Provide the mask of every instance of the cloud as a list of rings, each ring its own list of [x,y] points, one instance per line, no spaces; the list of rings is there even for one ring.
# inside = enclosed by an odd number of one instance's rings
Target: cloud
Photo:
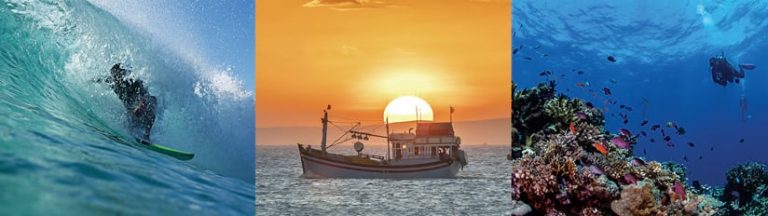
[[[362,1],[365,1],[363,0],[311,0],[313,1],[307,3],[302,6],[307,7],[316,7],[335,6],[358,5],[362,5]]]
[[[360,54],[360,50],[356,47],[344,44],[340,48],[340,52],[345,55],[356,55]]]
[[[303,5],[303,7],[313,8],[320,7],[329,7],[333,9],[342,10],[350,10],[366,8],[381,8],[385,7],[394,6],[392,4],[382,0],[313,0]]]

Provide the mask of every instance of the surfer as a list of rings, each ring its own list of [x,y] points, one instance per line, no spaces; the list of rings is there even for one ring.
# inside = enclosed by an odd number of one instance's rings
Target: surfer
[[[110,70],[110,76],[103,80],[109,85],[122,101],[130,117],[132,130],[139,130],[140,138],[136,138],[138,142],[145,144],[150,144],[150,132],[155,120],[155,111],[157,100],[155,96],[150,95],[142,80],[125,77],[131,71],[122,67],[120,63],[116,63]]]
[[[741,79],[745,77],[744,70],[750,70],[755,68],[755,66],[751,64],[739,64],[739,70],[737,71],[727,60],[722,53],[721,55],[713,57],[709,59],[709,63],[712,75],[713,81],[720,85],[725,86],[729,83],[739,83]]]

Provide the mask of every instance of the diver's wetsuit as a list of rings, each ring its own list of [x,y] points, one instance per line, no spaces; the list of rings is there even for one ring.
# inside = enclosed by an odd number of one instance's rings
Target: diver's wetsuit
[[[723,55],[713,57],[709,59],[709,62],[712,75],[713,81],[722,86],[726,86],[728,82],[734,82],[739,83],[739,79],[745,77],[743,69],[740,67],[738,71],[729,63]]]
[[[136,138],[140,143],[149,144],[150,140],[149,135],[155,119],[155,109],[157,101],[155,97],[149,94],[142,81],[128,78],[125,78],[126,73],[129,71],[121,67],[121,64],[117,63],[110,69],[111,76],[105,80],[122,101],[129,114],[131,121],[131,127],[134,129],[143,129],[143,135],[141,139]]]

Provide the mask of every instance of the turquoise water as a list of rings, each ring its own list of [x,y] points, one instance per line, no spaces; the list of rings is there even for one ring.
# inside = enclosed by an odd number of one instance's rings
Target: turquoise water
[[[9,1],[0,4],[0,215],[21,214],[89,215],[94,214],[162,215],[171,214],[220,215],[252,215],[254,211],[253,118],[253,98],[230,94],[222,85],[226,85],[226,74],[212,72],[162,44],[145,36],[139,28],[125,24],[109,13],[85,1]],[[158,96],[160,111],[152,134],[154,142],[197,153],[196,158],[190,161],[181,161],[132,145],[122,104],[109,87],[92,81],[107,74],[110,66],[119,62],[129,65],[135,70],[132,76],[144,80],[152,94]]]

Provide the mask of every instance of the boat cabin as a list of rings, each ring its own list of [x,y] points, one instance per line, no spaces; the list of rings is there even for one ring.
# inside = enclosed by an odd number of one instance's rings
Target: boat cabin
[[[451,122],[427,123],[423,123],[419,122],[416,127],[415,133],[393,133],[389,134],[389,139],[392,150],[392,160],[415,159],[438,159],[451,158],[458,150],[461,142],[460,137],[454,135],[454,131]]]

